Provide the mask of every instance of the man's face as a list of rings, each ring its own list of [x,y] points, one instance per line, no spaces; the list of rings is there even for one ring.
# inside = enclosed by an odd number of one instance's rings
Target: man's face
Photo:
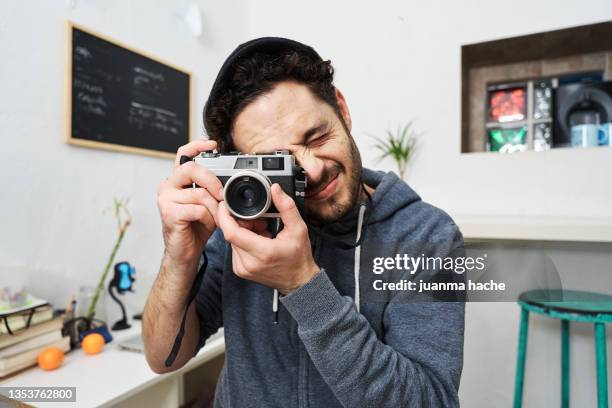
[[[360,179],[362,168],[360,155],[352,138],[332,107],[319,99],[304,85],[294,82],[286,81],[278,84],[269,92],[259,97],[245,108],[235,119],[233,129],[233,142],[237,149],[244,153],[263,153],[278,150],[287,150],[294,155],[297,161],[305,170],[308,181],[306,193],[306,211],[310,219],[318,224],[334,222],[344,215],[352,208],[358,196]],[[349,131],[351,125],[350,116],[343,95],[337,90],[337,96],[343,118]]]

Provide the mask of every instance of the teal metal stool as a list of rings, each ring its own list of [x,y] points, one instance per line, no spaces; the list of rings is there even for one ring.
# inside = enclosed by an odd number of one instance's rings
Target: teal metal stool
[[[612,323],[612,296],[589,292],[566,290],[533,290],[521,294],[518,301],[521,311],[514,399],[514,408],[522,407],[522,400],[527,343],[529,312],[536,313],[561,320],[561,407],[569,408],[569,375],[570,371],[569,360],[569,321],[574,321],[594,324],[595,335],[597,377],[598,408],[608,408],[607,371],[606,342],[606,323]]]

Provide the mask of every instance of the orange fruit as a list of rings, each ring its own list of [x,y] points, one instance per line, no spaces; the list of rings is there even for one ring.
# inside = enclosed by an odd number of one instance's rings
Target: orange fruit
[[[105,341],[103,336],[98,333],[93,333],[84,337],[82,341],[81,346],[84,352],[91,355],[99,353],[105,345]]]
[[[56,369],[62,364],[64,357],[64,352],[60,349],[56,347],[50,347],[42,350],[38,357],[38,364],[41,369],[48,371]]]

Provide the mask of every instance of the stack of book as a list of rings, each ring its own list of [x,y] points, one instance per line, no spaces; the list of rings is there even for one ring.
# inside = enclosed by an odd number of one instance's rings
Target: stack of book
[[[63,317],[59,316],[54,318],[51,306],[37,306],[32,313],[31,307],[20,311],[0,314],[0,378],[4,377],[35,364],[41,351],[48,347],[56,347],[67,353],[70,348],[69,336],[62,337]],[[30,322],[28,327],[28,318]]]

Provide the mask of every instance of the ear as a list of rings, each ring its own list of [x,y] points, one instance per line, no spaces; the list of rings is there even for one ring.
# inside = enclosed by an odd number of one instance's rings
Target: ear
[[[337,88],[335,88],[335,93],[340,112],[349,131],[353,130],[352,129],[352,122],[350,114],[346,100],[344,96],[341,91]]]

